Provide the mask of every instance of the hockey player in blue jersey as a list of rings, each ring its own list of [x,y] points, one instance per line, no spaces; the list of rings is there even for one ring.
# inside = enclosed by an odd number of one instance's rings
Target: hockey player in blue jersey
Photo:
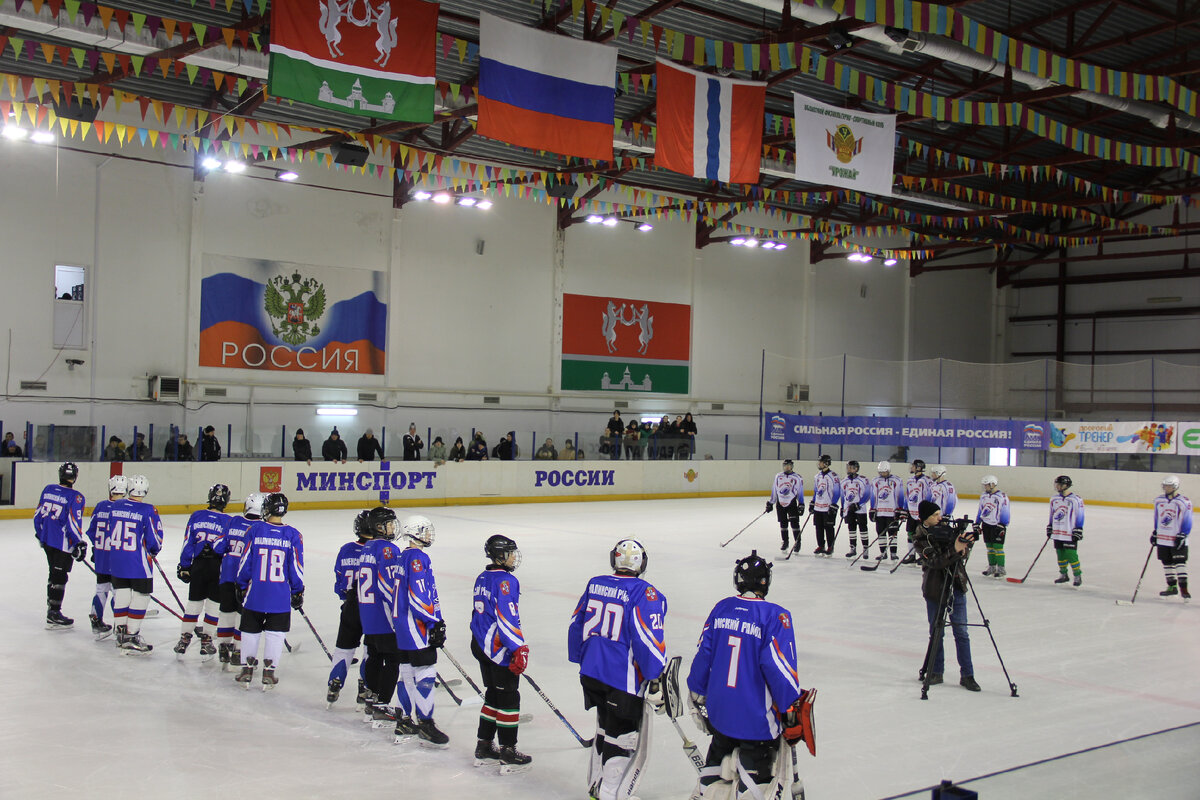
[[[523,636],[519,609],[520,583],[513,574],[521,562],[521,553],[513,539],[497,533],[487,539],[483,550],[490,563],[475,581],[473,592],[473,608],[470,625],[472,638],[471,651],[480,666],[485,692],[477,731],[478,741],[475,752],[475,766],[500,765],[502,773],[521,771],[532,761],[531,757],[516,750],[517,730],[520,713],[519,677],[527,667],[529,648]]]
[[[359,614],[357,591],[357,574],[359,567],[359,557],[364,546],[373,537],[369,523],[371,511],[364,510],[355,517],[353,524],[355,540],[344,544],[340,549],[334,562],[334,593],[342,602],[338,629],[332,661],[332,668],[328,679],[326,701],[331,705],[336,702],[348,678],[348,673],[362,639],[362,626]],[[361,698],[365,691],[365,684],[360,674],[357,692]]]
[[[83,494],[73,488],[80,472],[74,462],[67,462],[58,467],[59,483],[44,487],[38,502],[38,509],[33,519],[35,535],[46,555],[48,568],[46,628],[51,629],[64,629],[72,626],[74,620],[64,615],[61,608],[73,559],[81,562],[86,556],[86,544],[83,537],[82,518],[85,503]]]
[[[772,565],[755,552],[736,562],[733,577],[737,595],[719,601],[706,620],[687,680],[693,715],[701,729],[713,734],[699,783],[705,797],[754,798],[781,798],[792,775],[787,746],[798,742],[807,716],[808,730],[802,732],[815,752],[815,741],[811,734],[811,712],[805,712],[806,691],[799,684],[793,625],[789,611],[765,599],[771,584]],[[802,787],[793,787],[792,796],[802,796]]]
[[[203,626],[199,630],[201,660],[208,661],[218,652],[213,640],[217,629],[220,599],[220,576],[222,559],[215,549],[217,543],[227,534],[231,519],[224,512],[230,498],[229,486],[215,483],[208,491],[208,508],[193,512],[186,524],[183,543],[177,571],[178,578],[189,586],[187,603],[183,617],[181,635],[173,651],[182,658],[193,637],[193,632],[203,610]]]
[[[92,543],[94,568],[96,573],[96,591],[89,617],[93,634],[98,640],[106,638],[112,633],[113,627],[105,623],[103,618],[113,592],[109,570],[109,510],[113,502],[124,498],[128,490],[128,479],[123,475],[114,475],[109,478],[108,484],[109,494],[107,500],[102,500],[94,506],[86,535]]]
[[[265,498],[262,505],[263,519],[249,529],[236,578],[243,609],[239,626],[242,636],[242,670],[234,679],[248,689],[257,666],[260,639],[264,640],[262,682],[264,692],[279,683],[275,673],[283,649],[286,633],[290,630],[291,610],[301,608],[303,603],[304,575],[303,539],[299,531],[282,523],[288,509],[288,499],[283,493],[271,493]]]
[[[128,498],[114,502],[109,508],[109,566],[114,592],[114,617],[117,645],[124,652],[141,655],[154,649],[140,637],[140,630],[153,589],[152,559],[160,552],[163,542],[162,522],[156,509],[144,500],[149,490],[149,480],[143,475],[129,476]]]
[[[568,632],[568,660],[579,665],[585,709],[596,708],[597,726],[587,777],[590,796],[599,800],[629,800],[642,774],[649,749],[651,710],[664,713],[667,699],[660,677],[667,665],[664,625],[667,608],[666,598],[641,577],[648,566],[648,555],[638,540],[622,539],[609,553],[613,574],[592,577],[574,611]]]
[[[812,552],[816,555],[832,556],[835,533],[835,522],[838,516],[838,505],[841,493],[841,485],[837,473],[831,470],[832,458],[824,454],[818,458],[818,471],[814,477],[812,498],[809,505],[809,512],[813,518],[818,543],[818,547]]]
[[[400,578],[396,591],[394,622],[397,644],[400,651],[400,686],[397,691],[398,700],[405,713],[412,711],[422,746],[445,749],[450,739],[433,721],[437,650],[446,642],[446,626],[441,614],[439,597],[429,557],[425,551],[435,540],[434,524],[425,516],[413,515],[402,521],[401,532],[407,548],[400,555]],[[397,717],[398,723],[401,715],[398,709]]]
[[[236,625],[242,609],[237,595],[236,576],[245,547],[246,533],[261,518],[264,493],[251,493],[245,498],[243,516],[231,518],[225,535],[213,545],[214,552],[221,557],[218,589],[220,601],[217,631],[218,645],[218,657],[224,671],[231,664],[240,665],[240,652],[241,634]]]
[[[395,721],[394,735],[398,740],[416,735],[416,727],[408,718],[412,706],[406,695],[401,699],[406,704],[399,712],[390,707],[394,693],[407,691],[399,683],[400,653],[395,631],[394,607],[397,588],[400,581],[401,548],[394,541],[399,530],[395,511],[381,506],[369,511],[366,523],[370,537],[359,552],[356,585],[358,611],[366,653],[363,670],[365,689],[363,698],[365,718],[378,728]]]

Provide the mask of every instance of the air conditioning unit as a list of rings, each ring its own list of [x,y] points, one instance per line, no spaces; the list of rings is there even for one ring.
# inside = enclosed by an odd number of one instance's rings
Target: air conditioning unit
[[[787,389],[786,398],[788,402],[807,402],[809,399],[809,385],[788,384]]]
[[[150,381],[150,398],[156,401],[177,401],[181,399],[182,389],[181,378],[173,376],[151,376]]]

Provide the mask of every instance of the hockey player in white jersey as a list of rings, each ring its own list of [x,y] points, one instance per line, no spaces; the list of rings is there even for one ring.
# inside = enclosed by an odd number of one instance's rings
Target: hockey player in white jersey
[[[1068,568],[1072,569],[1074,576],[1073,585],[1077,587],[1082,584],[1081,569],[1077,551],[1078,543],[1083,537],[1084,513],[1084,504],[1082,498],[1070,491],[1073,483],[1068,475],[1060,475],[1054,479],[1055,496],[1051,496],[1049,522],[1046,528],[1046,537],[1054,541],[1060,575],[1054,582],[1060,584],[1068,582]]]
[[[900,477],[892,474],[890,462],[881,460],[877,465],[878,476],[872,483],[869,518],[874,523],[880,549],[879,560],[884,559],[890,550],[891,560],[898,560],[897,535],[905,503],[904,484]]]
[[[957,497],[954,485],[949,481],[946,467],[940,464],[932,467],[930,471],[932,482],[929,486],[929,499],[940,507],[945,518],[951,518],[956,507]]]
[[[998,490],[998,477],[988,474],[981,479],[982,490],[975,520],[975,526],[981,533],[987,549],[988,567],[982,575],[1001,578],[1006,576],[1004,546],[1007,528],[1010,520],[1010,506],[1009,499],[1005,493]]]
[[[855,558],[857,554],[855,534],[858,532],[865,558],[868,554],[869,540],[867,521],[872,489],[870,480],[859,474],[860,464],[855,460],[849,460],[846,465],[847,475],[841,480],[841,491],[844,514],[843,518],[847,529],[850,548],[846,558]]]
[[[835,533],[835,521],[838,515],[838,506],[841,490],[840,482],[837,473],[831,470],[831,456],[821,455],[818,460],[818,471],[814,478],[813,495],[809,505],[809,513],[813,515],[818,543],[818,547],[813,551],[815,555],[831,556],[833,551],[833,541]]]
[[[773,482],[770,499],[766,502],[766,511],[776,510],[781,536],[781,555],[787,555],[789,548],[798,551],[800,547],[800,527],[799,518],[804,506],[804,488],[803,479],[793,471],[793,460],[787,459],[782,462],[783,471],[777,474]],[[794,543],[789,545],[788,527],[790,523]]]
[[[1189,539],[1192,526],[1192,502],[1178,492],[1180,483],[1178,476],[1170,475],[1162,481],[1163,494],[1156,498],[1154,506],[1154,529],[1150,538],[1151,544],[1156,546],[1159,559],[1163,566],[1168,588],[1159,594],[1165,597],[1180,594],[1185,601],[1190,600],[1186,567]]]

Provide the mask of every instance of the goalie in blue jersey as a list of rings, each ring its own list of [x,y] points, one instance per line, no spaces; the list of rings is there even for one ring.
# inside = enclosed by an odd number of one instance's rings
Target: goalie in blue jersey
[[[792,620],[789,611],[764,599],[770,589],[772,565],[754,552],[735,563],[734,582],[738,595],[720,600],[707,618],[687,680],[693,716],[701,730],[711,732],[712,738],[695,797],[746,798],[781,797],[794,773],[788,769],[789,747],[804,739],[815,755],[811,710],[816,691],[800,689]],[[791,796],[802,797],[802,786],[795,780]]]

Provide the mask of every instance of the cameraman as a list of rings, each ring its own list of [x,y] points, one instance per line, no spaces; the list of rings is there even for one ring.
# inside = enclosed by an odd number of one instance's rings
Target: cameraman
[[[947,615],[953,631],[961,677],[960,685],[970,691],[977,692],[981,690],[974,678],[967,624],[965,563],[976,534],[966,528],[965,521],[952,527],[942,523],[941,508],[931,501],[922,501],[918,506],[919,523],[914,531],[914,547],[923,567],[922,593],[925,599],[930,630],[929,648],[937,648],[927,683],[932,686],[943,682],[945,656],[942,641],[934,641],[935,627],[940,603],[945,594],[947,580],[953,581]],[[929,651],[920,671],[919,679],[924,681]]]

